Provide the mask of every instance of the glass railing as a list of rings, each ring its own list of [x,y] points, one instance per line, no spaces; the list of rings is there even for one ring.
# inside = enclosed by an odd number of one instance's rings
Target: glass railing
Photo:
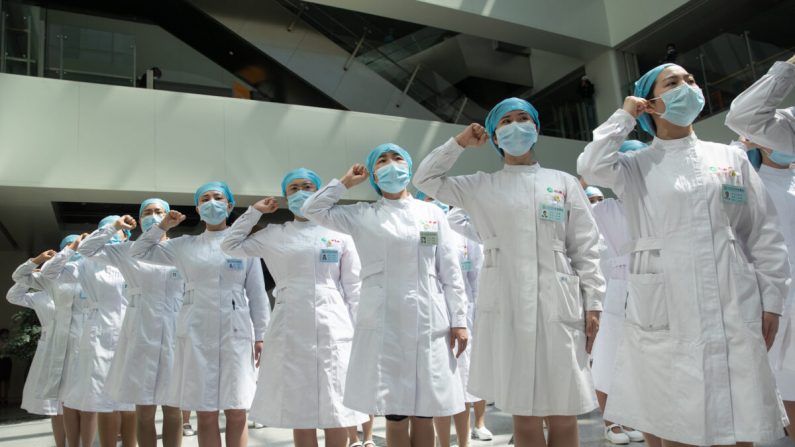
[[[679,55],[676,62],[694,75],[705,96],[706,105],[698,119],[703,119],[727,110],[736,97],[767,72],[775,61],[784,60],[791,56],[795,48],[782,48],[768,43],[755,40],[749,32],[741,34],[724,33],[688,52]],[[631,94],[635,86],[631,83],[625,86],[626,94]]]
[[[392,58],[390,54],[396,55],[403,60],[411,50],[429,48],[445,38],[444,31],[419,33],[412,39],[399,39],[389,43],[388,33],[371,24],[363,17],[358,15],[353,30],[348,16],[346,23],[338,19],[327,9],[295,0],[276,0],[279,4],[296,14],[296,18],[304,21],[351,54],[351,58],[344,68],[347,69],[354,58],[360,61],[401,90],[409,97],[421,104],[441,119],[448,122],[457,123],[482,122],[485,118],[487,111],[454,86],[432,70],[420,65],[409,64]]]
[[[148,33],[149,29],[137,31],[120,31],[113,28],[118,21],[79,14],[63,12],[16,2],[0,2],[0,72],[121,86],[146,87],[146,75],[154,60],[161,65],[161,77],[148,84],[151,88],[165,90],[229,97],[236,96],[234,88],[242,86],[248,90],[253,100],[258,98],[256,91],[233,74],[225,71],[197,53],[191,63],[183,62],[187,58],[171,58],[167,50],[158,47],[175,48],[182,44],[177,41],[137,44],[135,32]],[[196,63],[206,68],[207,73],[197,73]],[[125,25],[124,30],[137,29]]]

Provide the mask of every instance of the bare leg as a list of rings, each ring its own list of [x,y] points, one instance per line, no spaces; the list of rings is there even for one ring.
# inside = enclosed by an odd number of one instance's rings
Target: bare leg
[[[435,446],[433,419],[431,418],[426,418],[410,417],[411,422],[410,425],[410,429],[411,447],[433,447]],[[448,432],[449,430],[449,424],[448,426]]]
[[[387,420],[386,425],[386,439],[388,447],[411,447],[411,438],[409,434],[409,417],[401,421],[393,421]]]
[[[348,427],[346,428],[348,436],[348,444],[350,445],[359,442],[357,426],[351,426],[353,427]]]
[[[120,414],[120,432],[123,447],[136,447],[137,443],[137,434],[136,411],[121,411]]]
[[[79,447],[80,441],[80,411],[71,408],[65,407],[63,408],[64,416],[64,421],[67,443],[68,447]]]
[[[224,411],[226,419],[226,427],[225,438],[227,447],[243,447],[247,446],[248,438],[248,431],[246,410],[236,410],[228,409]]]
[[[332,428],[324,430],[325,440],[324,447],[346,447],[347,437],[347,428]]]
[[[66,447],[66,439],[64,417],[63,415],[57,415],[52,417],[51,418],[51,424],[56,447]]]
[[[177,408],[163,405],[162,408],[163,413],[162,436],[163,447],[180,447],[182,442],[182,416],[183,412]]]
[[[221,440],[220,429],[218,424],[219,412],[217,411],[197,411],[197,416],[198,422],[197,426],[198,430],[198,442],[200,447],[221,447]]]
[[[548,445],[551,447],[579,447],[579,434],[576,416],[550,416],[546,418],[548,422]]]
[[[433,422],[440,447],[450,447],[451,421],[451,416],[441,416],[439,417],[434,417]]]
[[[156,407],[155,405],[136,405],[136,414],[137,436],[140,447],[157,447],[157,437],[155,421]]]
[[[116,447],[121,422],[119,412],[102,412],[97,415],[100,447]]]
[[[458,447],[468,447],[469,440],[470,434],[469,430],[470,422],[470,417],[469,404],[466,404],[466,408],[464,411],[453,416],[453,418],[455,425],[458,442]]]
[[[373,441],[373,433],[374,415],[369,415],[369,421],[362,424],[363,436],[364,441]]]
[[[530,447],[547,446],[543,429],[542,418],[530,416],[519,416],[513,415],[514,445],[518,447]]]
[[[480,428],[484,428],[485,424],[486,401],[482,400],[473,404],[475,417],[475,427]]]
[[[316,429],[294,429],[293,431],[294,447],[318,447],[318,442],[317,438]]]
[[[79,424],[80,434],[80,438],[83,446],[93,446],[98,429],[98,414],[95,412],[79,412],[79,416],[80,420]]]

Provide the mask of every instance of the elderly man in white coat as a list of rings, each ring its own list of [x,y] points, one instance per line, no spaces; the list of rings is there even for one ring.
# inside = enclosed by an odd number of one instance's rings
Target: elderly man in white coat
[[[361,283],[359,277],[360,263],[356,248],[350,236],[325,228],[307,220],[300,212],[302,204],[322,185],[319,176],[311,170],[300,168],[289,172],[282,181],[282,189],[295,220],[282,224],[270,224],[256,233],[250,233],[262,215],[275,212],[278,208],[276,198],[268,197],[253,204],[231,227],[221,246],[227,256],[262,257],[275,281],[276,304],[268,330],[265,334],[262,361],[265,366],[259,370],[259,377],[249,419],[269,427],[292,429],[295,447],[317,447],[317,429],[324,429],[326,447],[345,447],[347,443],[347,428],[369,420],[369,416],[344,407],[343,402],[353,331],[353,317],[358,302]]]
[[[21,408],[32,414],[50,416],[56,447],[66,447],[65,435],[62,409],[57,399],[43,399],[38,397],[40,390],[38,389],[41,375],[46,374],[45,359],[48,337],[52,337],[55,324],[56,309],[53,298],[43,291],[29,291],[28,287],[16,282],[8,291],[6,297],[9,303],[28,308],[34,311],[41,325],[41,330],[35,353],[28,372],[23,388]]]
[[[156,447],[157,435],[155,421],[156,406],[162,406],[163,414],[162,436],[164,447],[181,445],[182,429],[182,417],[180,409],[171,403],[168,396],[168,386],[174,371],[174,336],[177,313],[181,307],[184,290],[184,281],[176,268],[141,262],[131,257],[130,252],[133,242],[129,241],[119,244],[106,244],[118,230],[133,230],[138,225],[132,216],[125,215],[111,224],[97,230],[83,240],[78,249],[78,253],[98,263],[118,268],[125,280],[125,292],[128,302],[117,350],[109,371],[106,386],[109,394],[116,401],[134,403],[136,408],[137,441],[140,447]],[[142,202],[139,211],[139,217],[144,231],[161,221],[170,208],[169,203],[153,197]]]
[[[617,354],[613,382],[622,386],[611,388],[604,418],[661,437],[664,445],[733,445],[741,443],[770,442],[782,436],[785,418],[766,353],[775,336],[790,276],[786,248],[771,200],[743,151],[726,145],[698,140],[691,125],[703,108],[705,100],[692,75],[679,65],[664,64],[649,71],[635,83],[635,95],[625,98],[625,105],[594,131],[594,139],[578,158],[578,170],[588,183],[612,188],[623,200],[631,242],[624,339]],[[619,147],[634,128],[637,119],[646,132],[656,136],[649,148],[620,155]]]
[[[85,318],[77,359],[77,364],[74,370],[75,382],[64,398],[64,406],[86,413],[96,413],[100,445],[104,447],[115,447],[121,429],[122,443],[125,447],[136,445],[136,436],[134,404],[115,401],[108,392],[106,385],[109,370],[118,347],[118,341],[128,301],[124,293],[124,280],[118,268],[87,259],[75,264],[69,262],[75,254],[84,235],[62,250],[43,265],[41,273],[43,277],[65,283],[79,283],[87,298]],[[107,244],[116,244],[125,241],[130,235],[129,231],[116,230]],[[121,216],[111,215],[101,220],[97,228],[102,228],[116,221]]]
[[[764,147],[774,148],[778,151],[791,153],[795,152],[795,105],[782,109],[776,108],[792,89],[795,84],[795,55],[787,61],[778,61],[770,69],[768,73],[757,81],[733,101],[729,112],[726,117],[725,124],[738,134]]]
[[[163,234],[186,219],[179,211],[171,210],[158,225],[154,225],[135,242],[130,250],[131,257],[148,262],[177,268],[185,282],[186,291],[176,325],[175,372],[171,382],[169,396],[175,407],[197,412],[199,444],[205,447],[221,447],[221,435],[218,423],[219,411],[224,410],[226,421],[225,441],[228,447],[241,447],[248,444],[246,412],[250,407],[256,386],[256,372],[262,348],[262,341],[270,315],[261,264],[258,258],[238,258],[225,255],[219,246],[228,232],[226,221],[236,202],[225,182],[208,182],[197,189],[193,197],[197,212],[206,225],[206,230],[199,235],[163,240]]]
[[[324,227],[352,235],[362,262],[362,285],[347,380],[344,405],[366,414],[384,414],[387,419],[387,443],[392,447],[432,447],[434,442],[432,417],[453,415],[464,410],[464,396],[451,347],[457,346],[458,356],[465,350],[467,343],[466,319],[467,303],[458,261],[444,213],[436,206],[415,199],[405,190],[411,176],[412,158],[402,147],[389,143],[376,147],[367,157],[367,167],[357,163],[339,180],[333,180],[305,202],[301,213]],[[374,203],[336,204],[347,190],[369,179],[381,199]]]
[[[54,281],[43,277],[37,267],[55,256],[57,252],[53,250],[46,250],[34,258],[28,260],[19,266],[12,274],[12,278],[15,282],[44,291],[53,298],[55,308],[54,325],[45,341],[43,370],[36,387],[41,398],[55,400],[61,403],[69,390],[74,386],[76,375],[72,371],[76,368],[79,343],[81,338],[86,300],[79,283]],[[64,414],[63,423],[65,429],[67,446],[79,445],[81,437],[84,445],[92,445],[96,428],[96,415],[82,414],[78,410],[65,408],[61,405]],[[79,238],[79,235],[69,235],[60,242],[60,250]],[[68,263],[70,269],[76,268],[75,262],[79,262],[79,255],[74,255],[74,259]]]
[[[487,116],[485,128],[475,123],[427,155],[418,170],[414,182],[418,189],[446,203],[466,210],[484,243],[484,262],[481,277],[469,382],[469,393],[495,402],[497,407],[513,415],[516,446],[546,445],[541,418],[549,419],[549,445],[574,447],[579,444],[576,415],[588,413],[597,407],[590,372],[588,356],[597,330],[605,284],[598,265],[598,232],[580,183],[570,174],[541,167],[533,157],[539,129],[538,113],[528,101],[510,97],[496,105]],[[492,174],[482,173],[451,177],[446,174],[467,146],[481,146],[488,141],[505,160],[504,169]]]

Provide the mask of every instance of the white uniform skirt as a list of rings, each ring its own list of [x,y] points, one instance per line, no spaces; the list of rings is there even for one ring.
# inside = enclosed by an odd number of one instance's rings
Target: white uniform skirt
[[[618,348],[623,339],[624,309],[626,300],[627,284],[625,280],[610,278],[608,282],[603,311],[601,316],[599,330],[592,349],[592,374],[595,390],[609,394],[614,371],[615,360]]]

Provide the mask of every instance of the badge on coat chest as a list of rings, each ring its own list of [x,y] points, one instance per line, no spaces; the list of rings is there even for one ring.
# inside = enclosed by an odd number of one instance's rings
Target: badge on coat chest
[[[734,204],[742,204],[746,203],[746,192],[745,187],[736,185],[724,184],[722,185],[721,194],[722,200],[727,203]]]
[[[323,237],[320,240],[323,247],[326,247],[321,249],[319,260],[320,263],[338,263],[340,258],[340,246],[342,245],[342,241],[337,239]]]
[[[539,218],[542,220],[554,222],[564,222],[565,218],[565,209],[562,205],[554,204],[541,204],[539,211]]]
[[[434,246],[438,244],[438,221],[434,220],[422,220],[420,223],[421,227],[420,236],[420,244],[424,246]]]
[[[227,259],[226,261],[226,265],[229,270],[236,271],[242,271],[243,269],[243,260],[241,259]]]

